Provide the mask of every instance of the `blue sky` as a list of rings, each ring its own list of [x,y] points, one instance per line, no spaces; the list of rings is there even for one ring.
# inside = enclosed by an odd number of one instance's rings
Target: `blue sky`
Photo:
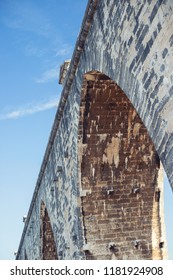
[[[22,232],[23,228],[22,216],[27,214],[41,164],[46,147],[53,122],[59,98],[62,90],[62,86],[58,85],[59,67],[66,59],[70,59],[73,51],[87,4],[87,0],[0,0],[0,36],[1,40],[0,49],[0,128],[1,135],[0,140],[0,218],[1,222],[0,233],[0,259],[14,259],[13,252],[17,250]]]
[[[23,228],[22,217],[27,214],[41,164],[48,140],[62,88],[58,83],[59,68],[63,61],[71,58],[75,43],[78,35],[88,0],[0,0],[0,36],[1,40],[0,49],[0,149],[0,219],[1,223],[0,232],[0,259],[14,259],[13,253],[17,250],[20,240]],[[170,212],[170,206],[173,199],[170,189],[166,193],[168,202],[167,205],[166,213]],[[170,227],[172,212],[171,215],[167,214],[169,239],[171,240],[173,231]],[[169,246],[173,252],[173,244]],[[173,259],[173,253],[170,257]]]

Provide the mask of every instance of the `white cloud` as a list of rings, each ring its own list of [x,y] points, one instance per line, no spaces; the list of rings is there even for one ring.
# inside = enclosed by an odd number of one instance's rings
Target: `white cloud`
[[[35,80],[37,84],[38,83],[43,83],[50,82],[56,80],[58,80],[59,73],[59,69],[57,68],[54,68],[50,69],[46,71],[42,74],[41,78],[39,78]]]
[[[47,101],[41,102],[37,104],[29,104],[25,105],[22,107],[18,109],[14,110],[11,111],[0,115],[0,120],[15,119],[26,116],[26,115],[30,115],[43,111],[51,109],[58,106],[58,98],[52,98],[52,99]]]
[[[61,47],[63,48],[61,48],[56,52],[56,56],[65,56],[70,55],[71,57],[72,47],[73,46],[67,45],[66,44]]]
[[[59,76],[59,66],[58,66],[51,68],[46,71],[42,73],[41,77],[35,79],[35,82],[38,83],[44,83],[51,82],[57,80],[58,80]],[[72,47],[72,46],[64,44],[58,49],[60,50],[56,50],[55,56],[60,58],[57,59],[59,64],[62,64],[66,58],[67,56],[71,57]],[[32,45],[29,45],[28,48],[28,53],[32,53],[31,54],[35,52],[36,54],[36,52],[35,48],[32,48]],[[54,59],[55,61],[55,58]]]

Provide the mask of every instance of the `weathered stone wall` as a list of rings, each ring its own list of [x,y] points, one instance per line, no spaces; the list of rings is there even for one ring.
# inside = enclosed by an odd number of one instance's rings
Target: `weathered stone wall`
[[[140,1],[134,0],[130,1],[112,0],[90,0],[85,18],[65,82],[59,107],[55,120],[35,190],[16,259],[24,259],[27,254],[27,259],[40,259],[40,230],[41,204],[43,200],[47,210],[56,246],[58,259],[83,259],[92,255],[91,248],[83,247],[87,237],[90,245],[94,245],[85,231],[87,216],[83,216],[83,211],[87,209],[87,196],[81,191],[83,187],[82,178],[86,177],[84,169],[80,169],[78,136],[80,136],[79,121],[82,87],[86,87],[83,83],[84,75],[93,70],[98,71],[106,75],[119,86],[132,103],[141,121],[136,120],[141,126],[139,130],[145,125],[153,142],[152,147],[143,142],[145,154],[140,154],[141,160],[144,167],[149,156],[148,163],[155,174],[157,173],[157,161],[155,156],[154,145],[170,181],[173,186],[173,171],[171,166],[173,153],[172,140],[172,111],[173,107],[172,96],[173,91],[172,87],[173,75],[172,57],[173,51],[173,33],[172,29],[173,17],[173,2],[169,0],[159,0],[155,1],[147,0]],[[120,250],[122,240],[118,243],[118,255],[111,252],[104,257],[127,258],[163,258],[162,244],[159,219],[163,220],[161,216],[160,206],[154,199],[156,184],[152,185],[153,178],[151,175],[151,188],[147,187],[142,196],[153,201],[152,208],[147,212],[143,211],[141,219],[147,219],[146,223],[150,229],[146,234],[147,241],[141,244],[141,250],[135,250],[130,241],[125,242],[128,249]],[[125,123],[127,127],[131,122],[131,129],[130,136],[138,132],[138,126],[132,123],[132,112],[130,121]],[[117,137],[115,129],[109,142],[118,146],[118,140],[114,141]],[[141,208],[143,198],[139,195],[130,199],[136,199],[136,204]],[[137,151],[136,144],[130,140],[131,146],[126,150],[127,154],[132,148]],[[119,160],[128,166],[129,158],[128,153],[128,161],[122,156]],[[96,247],[94,251],[95,258],[100,257],[103,253],[98,252]],[[116,195],[117,187],[114,183],[113,188],[115,197],[119,195],[121,201],[121,193]],[[101,149],[104,155],[106,150],[109,154],[109,148],[105,146]],[[107,168],[109,180],[111,180],[111,169]],[[138,240],[142,225],[134,239]],[[146,132],[144,128],[140,131],[144,136]],[[123,143],[128,142],[128,133]],[[143,178],[139,186],[143,189]],[[128,175],[125,168],[123,176]],[[138,224],[131,224],[133,229]],[[107,202],[105,210],[110,206]],[[116,158],[114,170],[118,160]],[[147,208],[144,202],[143,209]],[[123,219],[122,210],[120,218]],[[112,214],[108,212],[105,217]],[[139,171],[140,165],[137,161]],[[151,221],[151,210],[153,216]],[[153,150],[153,157],[150,156]],[[140,134],[135,136],[140,138]],[[103,178],[105,173],[103,168]]]
[[[146,129],[140,119],[136,111],[126,96],[116,84],[102,75],[98,78],[99,76],[89,74],[86,79],[92,78],[88,80],[82,93],[80,124],[80,151],[82,198],[82,210],[84,225],[85,241],[87,245],[86,259],[151,259],[154,257],[162,260],[165,243],[162,249],[160,244],[162,233],[159,210],[160,200],[160,193],[162,186],[158,181],[158,174],[160,167],[160,161]],[[155,240],[153,245],[152,232]]]
[[[170,0],[148,0],[144,1],[133,0],[131,1],[112,0],[98,1],[98,5],[95,13],[93,22],[88,34],[80,60],[83,63],[79,66],[77,76],[84,72],[86,73],[93,70],[97,70],[103,73],[116,82],[129,98],[149,132],[172,186],[173,184],[172,180],[173,170],[171,165],[173,153],[172,141],[173,139],[172,113],[173,105],[172,99],[173,89],[172,85],[173,79],[173,68],[172,64],[173,52],[173,2]]]
[[[76,86],[74,83],[71,94],[68,99],[64,110],[64,114],[60,122],[58,131],[54,140],[52,147],[39,188],[36,194],[35,202],[31,210],[30,218],[24,232],[18,259],[24,259],[25,249],[27,254],[28,259],[41,259],[42,257],[40,247],[42,243],[40,236],[41,231],[40,227],[42,223],[41,214],[42,203],[44,203],[49,217],[54,237],[54,241],[57,248],[57,259],[79,259],[84,258],[84,254],[81,249],[83,245],[83,230],[80,221],[80,203],[78,203],[79,195],[79,190],[77,176],[78,176],[77,161],[78,122],[79,117],[79,92],[77,95]]]

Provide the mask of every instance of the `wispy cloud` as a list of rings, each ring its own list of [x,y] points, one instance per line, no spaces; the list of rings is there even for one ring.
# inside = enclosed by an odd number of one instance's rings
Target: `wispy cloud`
[[[42,73],[40,77],[35,79],[35,82],[38,83],[44,83],[51,82],[57,80],[58,80],[59,74],[59,67],[61,66],[55,66],[51,68]],[[67,55],[68,56],[68,60],[71,56],[72,50],[72,46],[71,46],[67,44],[63,44],[57,49],[56,50],[54,49],[54,60],[57,60],[57,62],[60,64],[58,65],[62,64],[65,59],[67,59]],[[28,53],[36,53],[36,49],[31,45],[28,46]],[[57,59],[55,57],[59,57]]]
[[[36,83],[44,83],[51,82],[55,80],[58,80],[59,72],[59,68],[54,68],[50,69],[46,71],[42,74],[40,78],[36,79],[35,80]]]
[[[70,55],[71,57],[72,47],[72,46],[65,44],[56,52],[56,56],[62,56],[60,57]]]
[[[51,109],[58,106],[58,98],[53,98],[50,100],[46,101],[35,104],[30,104],[24,105],[18,109],[9,111],[3,114],[0,114],[0,120],[16,119],[19,118],[29,115],[32,115],[36,113]]]

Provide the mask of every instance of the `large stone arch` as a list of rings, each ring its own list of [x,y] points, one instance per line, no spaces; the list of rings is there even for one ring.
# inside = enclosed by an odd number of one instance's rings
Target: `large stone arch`
[[[173,178],[172,159],[173,153],[172,140],[173,142],[172,112],[173,104],[172,99],[173,89],[172,85],[173,77],[173,68],[172,64],[173,50],[173,36],[172,32],[173,12],[173,4],[170,0],[158,1],[124,1],[119,0],[115,1],[89,1],[91,6],[96,4],[95,12],[81,53],[78,67],[76,77],[82,81],[82,74],[95,70],[99,71],[110,77],[113,81],[117,83],[128,97],[145,125],[150,135],[167,174],[171,185],[173,186]]]
[[[163,170],[160,166],[160,161],[148,132],[130,101],[118,85],[107,76],[99,72],[94,71],[86,74],[83,83],[80,109],[79,132],[79,163],[81,174],[81,203],[83,218],[86,253],[86,259],[109,259],[113,258],[120,259],[163,259],[166,255],[166,245],[162,204],[163,204]]]
[[[54,238],[54,236],[50,220],[47,209],[43,201],[41,202],[40,217],[40,258],[43,260],[54,260],[58,259],[56,244]]]

